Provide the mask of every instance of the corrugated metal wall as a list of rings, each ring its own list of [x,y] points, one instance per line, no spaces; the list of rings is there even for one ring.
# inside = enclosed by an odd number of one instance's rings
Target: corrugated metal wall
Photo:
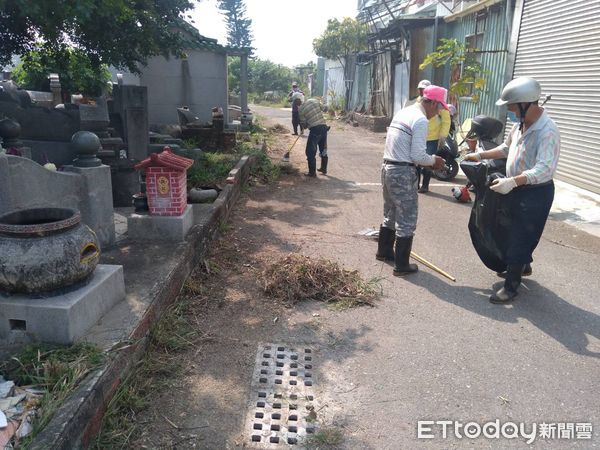
[[[515,64],[514,76],[531,76],[541,83],[543,90],[542,95],[551,94],[553,99],[545,105],[550,115],[556,122],[561,132],[561,153],[557,173],[560,178],[600,194],[600,0],[525,0]]]
[[[392,87],[393,73],[391,52],[388,51],[378,54],[373,58],[373,73],[372,71],[373,83],[371,93],[371,107],[369,112],[374,115],[392,117],[393,111],[393,92]]]
[[[481,59],[483,69],[490,72],[484,76],[487,81],[485,90],[482,94],[479,102],[475,103],[468,99],[460,99],[460,122],[480,114],[484,114],[504,120],[504,117],[500,117],[500,110],[495,104],[505,83],[504,77],[507,59],[509,35],[506,20],[506,3],[501,3],[488,10],[486,18],[477,20],[474,14],[459,19],[446,25],[446,33],[448,38],[456,38],[461,42],[465,42],[465,36],[475,34],[477,25],[477,32],[483,32],[483,41]]]
[[[327,91],[324,98],[327,105],[337,108],[341,107],[344,103],[345,97],[344,68],[340,67],[331,67],[325,70],[326,82],[325,84]]]
[[[363,64],[360,63],[356,65],[354,81],[352,89],[350,104],[350,110],[354,111],[363,112],[369,110],[371,95],[371,81],[372,65],[371,63]]]

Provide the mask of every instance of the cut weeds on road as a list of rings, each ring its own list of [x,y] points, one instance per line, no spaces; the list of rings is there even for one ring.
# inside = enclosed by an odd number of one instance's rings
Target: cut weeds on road
[[[335,263],[324,259],[314,259],[298,254],[290,254],[266,268],[261,275],[264,292],[271,297],[292,304],[308,300],[322,301],[340,309],[344,309],[362,305],[372,306],[379,295],[378,280],[364,281],[358,272],[344,269]]]

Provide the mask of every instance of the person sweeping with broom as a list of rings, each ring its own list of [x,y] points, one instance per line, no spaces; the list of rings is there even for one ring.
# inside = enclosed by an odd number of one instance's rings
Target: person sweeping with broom
[[[327,126],[323,113],[326,109],[318,99],[312,98],[301,104],[299,110],[300,124],[305,128],[309,128],[309,133],[306,148],[306,154],[308,165],[308,171],[305,175],[309,177],[316,177],[316,154],[318,149],[321,159],[321,167],[317,170],[326,176],[328,163],[327,142],[327,134],[330,127]]]

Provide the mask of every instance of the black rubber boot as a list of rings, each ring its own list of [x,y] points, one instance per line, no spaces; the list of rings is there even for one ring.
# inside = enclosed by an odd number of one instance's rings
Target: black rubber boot
[[[313,161],[308,161],[308,173],[305,173],[305,176],[312,177],[316,177],[316,160],[311,160]]]
[[[521,279],[524,269],[524,265],[509,265],[507,268],[504,286],[499,290],[490,296],[490,302],[497,304],[505,304],[511,302],[518,294],[518,288],[521,283]]]
[[[395,266],[393,272],[393,276],[404,276],[418,271],[418,266],[415,264],[409,264],[409,260],[412,247],[413,237],[396,237],[395,242]]]
[[[327,173],[328,160],[328,156],[325,156],[321,158],[321,167],[318,169],[317,170],[323,174],[326,175]]]
[[[418,190],[418,193],[425,193],[429,192],[429,184],[432,174],[431,170],[427,168],[423,168],[422,171],[422,182],[421,186]]]
[[[522,274],[523,277],[527,277],[532,275],[532,268],[530,263],[529,263],[525,265],[524,266]],[[506,276],[506,272],[498,272],[496,273],[498,277],[505,278]]]
[[[376,255],[376,259],[382,261],[394,261],[395,259],[394,249],[395,231],[383,226],[380,226],[378,242],[378,249]]]

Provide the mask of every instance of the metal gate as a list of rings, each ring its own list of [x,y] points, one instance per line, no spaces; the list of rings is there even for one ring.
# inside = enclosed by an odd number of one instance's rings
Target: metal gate
[[[514,76],[529,76],[538,80],[543,87],[542,97],[552,94],[552,98],[545,106],[561,132],[561,153],[556,177],[600,194],[600,0],[525,0],[519,35],[514,72]]]

